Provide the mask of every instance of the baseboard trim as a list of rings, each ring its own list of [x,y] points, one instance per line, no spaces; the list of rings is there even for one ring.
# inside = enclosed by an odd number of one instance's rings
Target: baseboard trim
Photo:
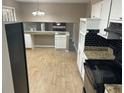
[[[53,49],[54,45],[34,45],[34,47],[52,47]]]

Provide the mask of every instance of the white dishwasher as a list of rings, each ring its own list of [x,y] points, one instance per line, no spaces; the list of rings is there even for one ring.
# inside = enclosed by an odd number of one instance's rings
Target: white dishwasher
[[[67,47],[67,37],[65,33],[65,35],[57,34],[55,36],[55,48],[58,49],[66,49]]]

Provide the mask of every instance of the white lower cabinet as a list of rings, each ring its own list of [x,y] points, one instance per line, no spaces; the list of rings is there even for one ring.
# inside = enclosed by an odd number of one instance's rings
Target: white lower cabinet
[[[84,80],[84,64],[86,57],[84,52],[85,40],[85,34],[83,34],[79,33],[79,39],[78,50],[78,54],[77,63],[80,74],[83,80]]]
[[[24,34],[25,42],[25,47],[28,48],[32,48],[32,42],[31,35],[29,34]]]
[[[81,74],[82,64],[81,52],[79,50],[78,55],[77,63],[80,74]]]
[[[84,64],[86,59],[87,59],[84,52],[81,52],[79,49],[78,54],[77,62],[78,68],[78,69],[83,80],[84,80],[84,71],[85,73],[84,68]]]
[[[85,61],[87,58],[84,52],[83,51],[82,58],[82,65],[81,72],[81,76],[84,82],[84,76],[85,72],[84,65]]]
[[[63,49],[64,48],[65,50],[66,46],[66,35],[55,35],[55,48],[58,48]]]
[[[67,38],[67,36],[65,35],[55,35],[55,48],[58,49],[66,49],[67,47],[67,42],[66,44]]]

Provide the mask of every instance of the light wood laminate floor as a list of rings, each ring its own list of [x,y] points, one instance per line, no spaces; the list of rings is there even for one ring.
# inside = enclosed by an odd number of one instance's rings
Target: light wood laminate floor
[[[76,53],[74,52],[63,52],[65,51],[56,50],[53,48],[35,48],[37,49],[30,50],[26,50],[27,60],[28,69],[28,73],[29,83],[30,93],[82,93],[82,90],[83,84],[79,74],[76,62]]]

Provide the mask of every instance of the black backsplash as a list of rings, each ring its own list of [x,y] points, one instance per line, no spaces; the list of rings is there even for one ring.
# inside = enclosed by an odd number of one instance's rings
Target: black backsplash
[[[97,31],[93,30],[90,30],[86,35],[85,42],[85,46],[94,46],[107,47],[109,46],[109,42],[104,38],[96,34],[100,31],[96,30]]]
[[[110,46],[113,50],[113,54],[115,55],[115,61],[119,63],[121,66],[122,64],[122,40],[116,39],[110,39],[108,40],[109,42],[109,48]]]

